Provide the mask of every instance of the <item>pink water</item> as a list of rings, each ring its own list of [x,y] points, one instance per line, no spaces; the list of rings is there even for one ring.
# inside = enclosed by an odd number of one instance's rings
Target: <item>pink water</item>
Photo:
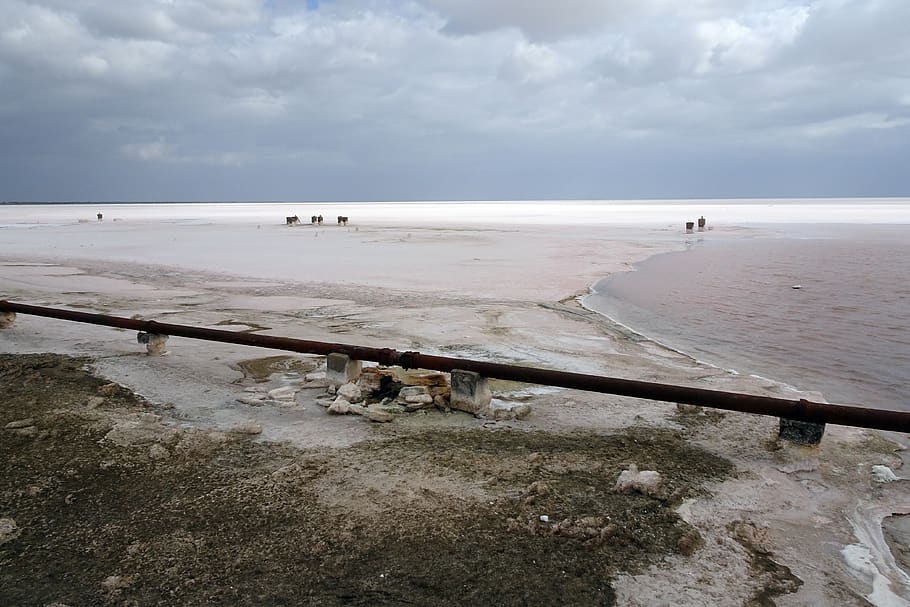
[[[584,303],[648,336],[712,364],[783,381],[798,388],[821,391],[829,401],[910,410],[910,225],[845,226],[841,225],[793,225],[781,227],[773,237],[716,238],[710,233],[693,236],[686,251],[658,256],[642,263],[636,271],[615,276],[600,282]]]

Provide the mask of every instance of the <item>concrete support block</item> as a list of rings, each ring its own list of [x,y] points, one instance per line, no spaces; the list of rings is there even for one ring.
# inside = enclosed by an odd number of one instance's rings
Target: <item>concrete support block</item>
[[[489,409],[492,398],[492,394],[487,379],[475,372],[462,370],[453,370],[451,374],[451,389],[450,408],[468,412],[473,414],[484,413]]]
[[[15,321],[16,317],[16,312],[0,312],[0,328],[7,328],[13,325]]]
[[[356,382],[360,376],[362,371],[362,362],[358,360],[353,360],[347,354],[333,353],[326,356],[326,378],[331,385],[340,386],[352,382]]]
[[[819,444],[823,436],[825,429],[825,424],[814,423],[810,422],[798,421],[784,418],[780,418],[779,438],[793,443],[805,445],[815,445]]]
[[[155,334],[143,332],[139,332],[137,336],[137,342],[146,345],[147,353],[148,355],[159,356],[166,354],[166,343],[169,336],[165,335]]]

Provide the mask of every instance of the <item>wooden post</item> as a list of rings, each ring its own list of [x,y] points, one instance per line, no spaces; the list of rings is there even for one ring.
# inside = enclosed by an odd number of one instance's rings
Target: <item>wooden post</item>
[[[10,327],[14,324],[16,317],[16,312],[0,312],[0,328],[6,328]]]
[[[166,343],[169,336],[165,335],[143,332],[139,332],[137,336],[137,342],[146,345],[147,354],[151,356],[160,356],[166,354]]]
[[[822,423],[816,423],[780,418],[779,435],[780,439],[798,444],[807,445],[815,445],[819,444],[823,436],[825,430],[826,424]]]

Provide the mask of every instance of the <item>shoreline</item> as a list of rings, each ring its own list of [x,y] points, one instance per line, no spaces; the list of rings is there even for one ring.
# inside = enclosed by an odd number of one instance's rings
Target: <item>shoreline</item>
[[[905,243],[906,228],[895,226],[852,228],[815,225],[753,235],[748,246],[730,239],[708,239],[684,251],[661,253],[635,263],[634,273],[615,274],[593,284],[585,306],[629,327],[650,326],[651,331],[639,331],[643,336],[697,360],[735,373],[747,373],[783,382],[797,389],[823,392],[829,402],[898,410],[910,408],[910,392],[903,390],[910,353],[906,348],[910,333],[903,329],[906,312],[902,304],[904,288],[888,279],[910,256],[910,248]],[[853,336],[856,327],[862,327],[862,340]],[[610,286],[598,293],[598,283]]]
[[[616,326],[619,330],[627,332],[631,338],[648,341],[670,352],[687,358],[697,365],[704,365],[735,376],[744,374],[738,369],[726,367],[698,357],[685,350],[674,346],[660,339],[649,335],[615,318],[607,313],[596,310],[586,305],[582,300],[591,295],[606,296],[596,290],[596,285],[617,275],[611,274],[596,281],[585,291],[581,291],[570,297],[560,300],[559,304],[566,304],[571,300],[579,308],[604,319]],[[795,393],[810,393],[818,395],[819,402],[828,402],[821,392],[807,390],[776,378],[755,373],[747,373],[748,376],[761,381],[776,383]],[[626,271],[638,271],[641,265],[658,256],[679,254],[686,251],[669,251],[656,253],[650,257],[636,262],[633,269]]]

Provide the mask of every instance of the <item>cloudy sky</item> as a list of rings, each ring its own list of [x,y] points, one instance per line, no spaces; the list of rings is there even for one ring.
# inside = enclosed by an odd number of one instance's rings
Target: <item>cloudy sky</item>
[[[0,0],[0,200],[345,200],[877,196],[910,196],[910,0],[79,0]]]

